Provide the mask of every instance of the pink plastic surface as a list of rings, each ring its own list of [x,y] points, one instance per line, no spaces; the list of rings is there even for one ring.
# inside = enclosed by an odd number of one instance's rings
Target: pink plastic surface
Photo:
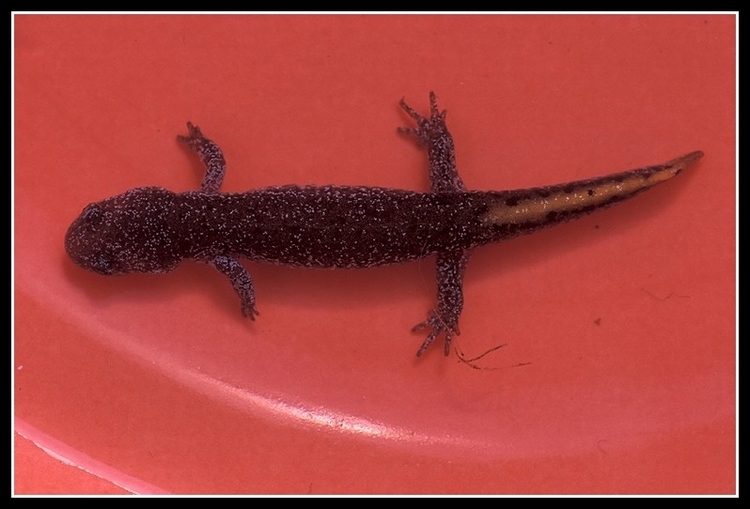
[[[15,23],[15,341],[16,493],[733,493],[735,489],[735,134],[734,17],[719,16],[16,16]],[[224,190],[234,191],[279,184],[352,184],[427,189],[426,155],[394,129],[411,122],[396,106],[401,96],[426,113],[428,90],[435,90],[455,139],[461,176],[472,189],[520,188],[579,179],[657,163],[700,148],[707,156],[678,178],[612,210],[538,234],[477,250],[468,267],[458,349],[467,360],[500,345],[507,345],[469,364],[434,347],[420,360],[413,356],[424,337],[409,332],[435,302],[434,260],[363,271],[305,270],[246,263],[255,281],[260,315],[255,322],[244,319],[228,282],[207,266],[187,262],[169,275],[106,277],[84,271],[67,260],[62,243],[66,228],[86,204],[143,185],[181,191],[198,188],[201,163],[175,140],[190,119],[223,148],[229,165]]]

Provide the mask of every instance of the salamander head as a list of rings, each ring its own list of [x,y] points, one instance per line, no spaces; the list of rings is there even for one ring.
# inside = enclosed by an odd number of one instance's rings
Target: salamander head
[[[153,273],[166,272],[175,268],[181,260],[177,243],[179,236],[175,233],[179,220],[175,202],[176,194],[161,188],[137,188],[111,198],[86,206],[79,217],[69,227],[65,239],[65,247],[69,256],[77,265],[103,275],[116,275],[134,272]]]

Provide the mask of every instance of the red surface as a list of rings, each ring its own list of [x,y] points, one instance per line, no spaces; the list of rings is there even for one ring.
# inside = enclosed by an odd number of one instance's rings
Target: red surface
[[[735,489],[735,32],[733,16],[15,16],[15,410],[17,431],[15,493],[119,493],[118,485],[132,492],[207,493],[733,493]],[[423,337],[408,332],[434,302],[434,260],[365,271],[315,271],[247,264],[255,280],[260,316],[254,323],[243,319],[229,283],[206,266],[186,263],[168,275],[107,278],[83,271],[65,257],[62,236],[85,204],[139,186],[156,185],[179,191],[198,188],[200,163],[174,140],[190,119],[222,146],[230,166],[223,190],[233,191],[278,184],[355,184],[427,189],[425,154],[394,131],[410,122],[396,104],[404,95],[416,109],[427,111],[427,91],[435,89],[456,141],[459,168],[466,184],[473,189],[518,188],[584,178],[659,162],[699,148],[707,155],[684,175],[630,202],[572,224],[476,251],[468,267],[459,348],[470,358],[503,343],[508,344],[470,366],[434,347],[422,360],[413,357]],[[49,458],[29,440],[76,465],[77,469]]]
[[[101,478],[91,474],[68,462],[55,457],[30,441],[15,434],[14,443],[16,456],[15,469],[15,492],[21,494],[33,493],[40,494],[129,494],[129,492]]]

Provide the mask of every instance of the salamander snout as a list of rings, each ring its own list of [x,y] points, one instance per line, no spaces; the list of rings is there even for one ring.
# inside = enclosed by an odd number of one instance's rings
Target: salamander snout
[[[81,214],[70,226],[65,237],[65,246],[68,256],[78,265],[88,270],[104,275],[122,274],[128,272],[118,261],[113,245],[111,235],[107,230],[107,214],[105,208],[97,203],[86,206]]]
[[[175,248],[176,241],[175,224],[180,224],[174,217],[173,193],[159,188],[138,188],[106,200],[88,205],[70,226],[65,237],[65,248],[68,255],[77,265],[102,275],[116,275],[136,272],[147,273],[167,272],[175,268],[182,258]]]

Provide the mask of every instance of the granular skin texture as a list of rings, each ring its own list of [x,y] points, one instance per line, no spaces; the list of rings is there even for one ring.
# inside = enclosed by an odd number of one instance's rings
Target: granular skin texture
[[[207,170],[200,191],[177,193],[158,187],[137,188],[85,207],[66,233],[65,246],[69,256],[77,265],[104,275],[169,272],[185,259],[208,263],[228,278],[240,299],[242,314],[253,319],[257,314],[253,281],[238,258],[291,266],[325,268],[363,268],[411,261],[432,255],[437,257],[437,305],[414,330],[429,330],[417,354],[421,356],[437,337],[444,335],[444,353],[449,355],[452,337],[459,334],[458,322],[463,306],[462,279],[472,248],[528,233],[577,218],[626,199],[672,177],[701,157],[703,152],[694,152],[663,164],[597,178],[537,188],[507,191],[467,191],[456,169],[454,143],[445,123],[446,112],[438,109],[435,94],[430,94],[431,115],[424,118],[402,100],[401,105],[418,127],[398,129],[427,147],[431,192],[359,186],[281,186],[236,193],[219,193],[227,167],[219,146],[204,136],[198,127],[188,123],[188,136],[177,137],[199,155]]]

